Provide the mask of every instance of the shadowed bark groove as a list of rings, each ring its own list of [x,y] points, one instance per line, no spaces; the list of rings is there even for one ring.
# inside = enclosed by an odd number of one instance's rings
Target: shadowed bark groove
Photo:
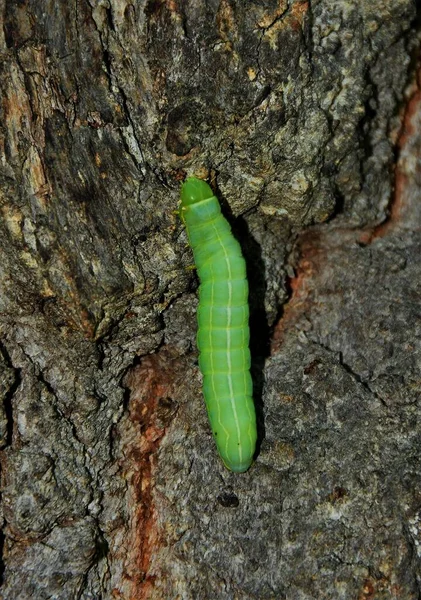
[[[190,2],[143,0],[80,0],[47,2],[0,0],[0,330],[1,598],[211,600],[420,598],[420,344],[419,303],[421,112],[420,76],[421,10],[416,0],[255,0],[194,0]],[[185,233],[176,213],[180,183],[186,175],[210,178],[246,256],[250,285],[253,372],[261,438],[258,458],[246,475],[234,475],[223,468],[216,454],[202,400],[195,344],[197,284]]]

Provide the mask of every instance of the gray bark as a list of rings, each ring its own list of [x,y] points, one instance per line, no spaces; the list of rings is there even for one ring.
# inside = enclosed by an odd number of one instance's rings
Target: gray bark
[[[0,411],[3,599],[219,599],[418,599],[421,594],[420,549],[420,325],[419,321],[421,148],[420,9],[417,0],[269,0],[245,2],[234,0],[53,0],[0,0],[0,100]],[[180,181],[188,174],[208,177],[243,247],[249,270],[253,369],[259,425],[259,454],[245,475],[229,474],[217,457],[202,401],[195,343],[196,279],[185,233],[176,213]]]

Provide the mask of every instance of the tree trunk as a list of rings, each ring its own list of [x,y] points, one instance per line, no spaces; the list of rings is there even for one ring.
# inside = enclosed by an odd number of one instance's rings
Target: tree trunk
[[[2,509],[2,599],[214,600],[417,599],[421,596],[420,455],[420,324],[419,320],[421,147],[421,8],[417,0],[191,0],[0,0],[1,105],[0,142],[0,354]],[[189,174],[209,179],[244,250],[249,272],[254,391],[259,427],[259,452],[249,472],[239,475],[227,471],[218,458],[203,403],[195,342],[197,281],[184,229],[176,213],[180,183]]]

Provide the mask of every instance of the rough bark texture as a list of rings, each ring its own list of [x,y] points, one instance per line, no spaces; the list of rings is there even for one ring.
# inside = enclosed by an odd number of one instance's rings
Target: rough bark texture
[[[0,146],[0,412],[2,531],[2,599],[254,599],[418,600],[421,594],[420,323],[421,62],[419,57],[421,9],[417,0],[191,0],[0,0],[0,67],[1,101]],[[254,465],[244,476],[227,472],[217,458],[201,396],[195,339],[196,280],[184,231],[175,214],[180,180],[188,173],[210,178],[242,244],[250,272],[253,367],[261,449]]]

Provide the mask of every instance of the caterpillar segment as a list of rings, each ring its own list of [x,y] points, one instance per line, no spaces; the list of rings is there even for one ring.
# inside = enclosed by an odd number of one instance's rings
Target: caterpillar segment
[[[257,436],[255,410],[252,395],[252,381],[250,373],[248,287],[245,263],[239,243],[233,236],[230,225],[222,214],[219,202],[206,182],[193,177],[187,179],[182,186],[180,213],[188,235],[200,281],[199,294],[197,343],[199,351],[199,366],[203,376],[203,393],[214,438],[224,465],[233,472],[245,472],[250,466],[254,456]]]

